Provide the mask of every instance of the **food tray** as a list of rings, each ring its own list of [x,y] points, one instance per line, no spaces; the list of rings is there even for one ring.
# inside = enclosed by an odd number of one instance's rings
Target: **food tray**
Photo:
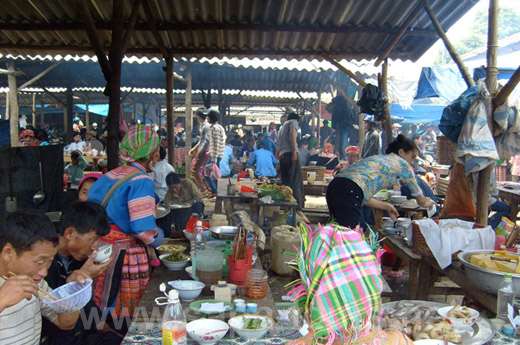
[[[209,229],[213,236],[217,239],[229,240],[233,240],[238,233],[238,227],[234,226],[215,226],[217,227],[212,227]]]
[[[462,345],[482,345],[486,344],[494,338],[495,332],[494,327],[488,319],[481,317],[479,317],[471,329],[465,332],[461,333],[462,339],[463,340]],[[409,301],[405,301],[403,302],[418,303],[423,303],[431,305],[432,307],[439,308],[449,306],[448,304],[426,301],[411,300]],[[399,301],[396,301],[383,304],[383,308],[393,308]]]

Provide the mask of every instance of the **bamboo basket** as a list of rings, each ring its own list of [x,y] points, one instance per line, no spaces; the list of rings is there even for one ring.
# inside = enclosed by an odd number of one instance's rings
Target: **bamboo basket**
[[[413,249],[417,252],[423,256],[433,257],[433,254],[430,249],[425,239],[420,230],[419,225],[412,223],[412,232],[413,230],[412,239]],[[472,228],[483,228],[484,226],[480,224],[475,223]],[[456,261],[458,253],[459,252],[452,254],[452,258]]]
[[[303,179],[305,182],[307,179],[307,172],[316,172],[316,181],[324,181],[325,179],[325,167],[319,166],[303,166],[305,167],[301,167],[302,171]]]
[[[436,150],[437,162],[442,165],[453,165],[455,161],[454,158],[457,146],[457,143],[454,143],[444,136],[438,136],[437,139]]]

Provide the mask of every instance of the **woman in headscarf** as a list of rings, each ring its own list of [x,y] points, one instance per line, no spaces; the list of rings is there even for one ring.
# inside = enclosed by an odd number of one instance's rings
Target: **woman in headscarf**
[[[300,222],[300,233],[302,237],[302,244],[297,257],[300,278],[289,293],[297,303],[309,325],[309,333],[305,336],[287,343],[291,345],[322,344],[331,345],[347,344],[366,345],[397,345],[412,344],[412,341],[399,331],[384,331],[379,329],[381,318],[381,294],[383,287],[380,266],[372,252],[379,251],[376,244],[371,249],[360,233],[337,225],[331,225],[320,227],[313,231],[308,225]]]
[[[148,283],[150,276],[147,246],[156,247],[160,245],[164,238],[163,230],[157,227],[155,218],[156,206],[153,180],[147,175],[159,159],[159,137],[150,127],[139,124],[131,128],[121,141],[120,152],[120,157],[124,165],[110,171],[98,179],[91,187],[88,196],[89,200],[101,203],[106,209],[111,226],[111,232],[101,240],[100,246],[107,244],[112,244],[113,248],[112,260],[104,274],[96,279],[94,286],[94,297],[95,301],[103,312],[118,316],[123,315],[132,316],[142,294]]]

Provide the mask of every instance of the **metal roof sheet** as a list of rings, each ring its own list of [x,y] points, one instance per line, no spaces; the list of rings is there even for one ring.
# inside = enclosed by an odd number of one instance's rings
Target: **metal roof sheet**
[[[161,1],[147,1],[150,6],[153,20],[168,50],[177,57],[201,57],[246,56],[262,58],[268,56],[274,58],[292,57],[297,58],[322,59],[323,54],[338,58],[370,60],[381,56],[406,21],[427,0],[194,0]],[[94,55],[83,21],[85,17],[78,14],[77,1],[47,0],[3,0],[0,9],[0,54],[82,54]],[[437,36],[425,11],[421,10],[417,16],[390,54],[390,58],[416,60],[437,41]],[[114,1],[123,5],[124,21],[129,19],[133,2],[120,0],[87,0],[87,4],[96,26],[101,42],[105,48],[110,47],[113,5]],[[162,57],[142,5],[138,11],[135,29],[131,36],[127,56]],[[446,30],[474,5],[478,0],[428,0],[429,4]]]

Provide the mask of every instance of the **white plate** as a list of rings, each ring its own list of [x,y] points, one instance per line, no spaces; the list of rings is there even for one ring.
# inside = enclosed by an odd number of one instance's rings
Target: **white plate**
[[[486,344],[494,338],[495,332],[494,327],[488,319],[481,317],[479,317],[471,329],[461,334],[463,340],[462,345],[482,345]],[[411,303],[425,303],[437,308],[448,306],[448,304],[426,301],[413,300],[409,301],[404,301]],[[383,304],[383,308],[392,308],[400,301],[396,301]],[[430,344],[430,343],[420,343],[418,344]],[[417,341],[413,343],[417,345]],[[432,345],[437,343],[431,343]]]
[[[413,344],[418,345],[443,345],[445,344],[443,340],[429,339],[421,339],[423,340],[414,341]],[[449,342],[446,344],[452,345],[456,345],[456,344]]]

